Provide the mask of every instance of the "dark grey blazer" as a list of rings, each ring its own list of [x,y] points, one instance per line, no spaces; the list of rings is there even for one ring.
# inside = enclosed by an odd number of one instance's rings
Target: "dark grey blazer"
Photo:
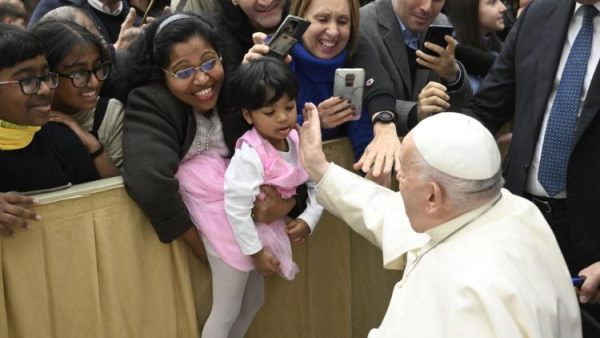
[[[411,75],[401,29],[392,5],[392,0],[377,0],[360,9],[360,22],[361,34],[369,40],[374,46],[381,62],[388,73],[393,85],[396,98],[396,110],[399,115],[399,131],[404,134],[410,129],[408,123],[408,114],[417,104],[418,96],[423,87],[430,81],[441,81],[435,72],[425,69],[416,70],[414,85],[411,85]],[[454,110],[462,108],[472,96],[472,92],[469,82],[466,77],[466,71],[463,66],[459,64],[464,76],[461,87],[457,90],[449,92],[451,108],[448,110]],[[435,20],[434,24],[450,24],[448,19],[441,13]]]
[[[507,38],[502,51],[466,112],[478,118],[493,132],[499,129],[504,123],[513,119],[513,136],[505,167],[506,187],[516,194],[522,195],[526,185],[529,167],[533,156],[559,62],[575,1],[571,0],[537,0],[532,2],[522,14]],[[576,142],[569,160],[567,176],[567,210],[572,242],[575,253],[575,271],[600,260],[600,224],[597,214],[600,209],[600,119],[600,69],[596,67],[576,128]]]

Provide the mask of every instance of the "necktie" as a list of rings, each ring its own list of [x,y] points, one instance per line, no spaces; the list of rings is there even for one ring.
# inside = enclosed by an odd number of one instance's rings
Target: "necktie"
[[[544,137],[538,175],[539,181],[549,195],[553,196],[565,190],[566,184],[566,176],[568,160],[570,156],[580,103],[580,98],[592,44],[593,28],[593,20],[598,11],[593,5],[584,5],[583,23],[572,46],[565,65],[554,102],[551,108]]]

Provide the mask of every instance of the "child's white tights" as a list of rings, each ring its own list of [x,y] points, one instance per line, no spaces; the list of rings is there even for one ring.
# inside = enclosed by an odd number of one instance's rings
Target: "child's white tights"
[[[256,269],[249,272],[242,272],[230,266],[218,257],[208,254],[208,258],[212,273],[212,280],[213,302],[211,311],[202,332],[202,338],[243,338],[256,313],[264,303],[264,278]]]

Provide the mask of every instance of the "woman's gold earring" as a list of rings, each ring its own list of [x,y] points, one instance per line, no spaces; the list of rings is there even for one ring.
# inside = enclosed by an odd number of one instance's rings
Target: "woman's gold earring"
[[[236,0],[231,0],[233,5],[236,6],[238,6],[238,4]]]

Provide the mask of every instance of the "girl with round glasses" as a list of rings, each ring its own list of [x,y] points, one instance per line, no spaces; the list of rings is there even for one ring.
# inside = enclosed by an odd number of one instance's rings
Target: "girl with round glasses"
[[[2,171],[0,178],[0,193],[12,191],[31,193],[57,189],[80,183],[91,181],[100,178],[89,152],[74,132],[62,124],[48,123],[52,96],[58,84],[58,74],[50,72],[40,41],[32,34],[18,27],[0,24],[0,101],[0,167]],[[11,234],[18,228],[5,224],[7,210],[20,210],[15,206],[0,211],[0,233]],[[24,226],[27,222],[16,222],[24,213],[15,211],[11,218],[17,223]]]
[[[50,68],[54,72],[61,78],[52,101],[52,111],[49,120],[65,124],[77,134],[90,153],[95,155],[94,162],[98,170],[102,175],[107,177],[120,175],[119,168],[122,164],[122,135],[123,105],[117,99],[100,98],[99,94],[104,82],[109,77],[111,66],[108,54],[99,38],[81,26],[72,22],[60,20],[44,21],[33,28],[33,32],[42,42]]]
[[[247,128],[236,114],[235,120],[225,113],[226,103],[221,98],[226,66],[220,60],[218,37],[210,24],[198,15],[179,13],[152,21],[131,47],[132,54],[125,67],[128,71],[123,75],[134,89],[130,92],[126,107],[123,141],[124,159],[124,182],[129,193],[150,220],[160,240],[167,243],[181,236],[199,258],[208,256],[213,278],[213,306],[202,335],[209,338],[232,337],[243,337],[254,315],[262,304],[262,275],[254,270],[241,272],[228,265],[206,239],[207,234],[202,232],[202,240],[196,227],[213,226],[221,230],[212,232],[224,236],[212,242],[216,246],[233,243],[230,225],[212,221],[212,217],[193,218],[191,210],[204,209],[209,213],[224,214],[223,196],[192,196],[183,192],[185,184],[175,177],[179,168],[192,158],[202,157],[211,159],[213,165],[198,166],[196,173],[214,178],[209,182],[196,182],[196,187],[206,183],[206,189],[224,189],[223,180],[229,157],[233,152],[235,142]],[[294,199],[284,200],[275,193],[269,200],[255,203],[255,208],[266,209],[271,218],[259,220],[267,223],[288,213],[295,203]],[[252,279],[252,288],[244,289],[242,294],[231,293],[230,276]]]

